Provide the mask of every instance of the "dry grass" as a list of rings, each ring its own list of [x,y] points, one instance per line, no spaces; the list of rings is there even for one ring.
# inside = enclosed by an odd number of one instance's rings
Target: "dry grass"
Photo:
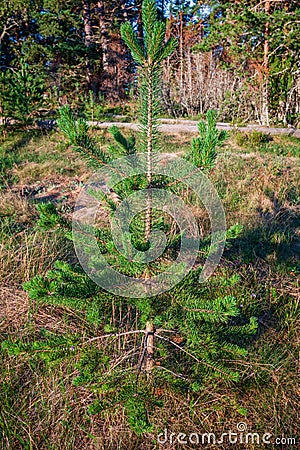
[[[299,433],[299,381],[300,369],[299,346],[300,298],[297,259],[299,240],[299,181],[298,158],[267,153],[253,149],[249,152],[232,142],[220,154],[212,177],[224,204],[229,225],[238,222],[245,226],[244,236],[231,251],[225,254],[221,265],[215,275],[216,290],[220,279],[238,273],[241,280],[235,289],[235,295],[245,310],[255,311],[260,323],[260,333],[249,347],[249,361],[242,366],[242,381],[229,388],[224,382],[206,383],[198,394],[173,392],[166,385],[159,394],[164,406],[148,412],[154,430],[141,436],[136,435],[128,426],[123,405],[118,405],[115,410],[93,415],[88,414],[87,408],[98,395],[83,387],[76,386],[71,382],[77,374],[76,364],[78,355],[54,366],[30,360],[26,354],[8,356],[4,350],[0,352],[1,375],[0,390],[0,446],[1,450],[38,449],[69,450],[73,449],[112,450],[193,449],[192,445],[167,444],[160,447],[157,443],[157,434],[168,427],[169,433],[198,433],[213,432],[220,436],[222,432],[235,431],[237,423],[246,422],[250,431],[262,433],[269,432],[275,436],[296,437]],[[87,334],[90,326],[80,314],[65,307],[59,308],[30,302],[21,287],[23,282],[52,268],[55,260],[68,257],[72,249],[55,233],[45,233],[35,228],[37,215],[33,201],[51,200],[65,207],[68,215],[79,190],[79,183],[89,175],[81,160],[61,143],[61,135],[55,134],[34,139],[19,146],[19,164],[7,171],[8,179],[12,175],[18,179],[0,192],[0,214],[2,225],[0,237],[0,331],[2,339],[21,337],[28,339],[37,338],[43,329],[56,334]],[[167,148],[183,150],[187,140],[185,136],[177,138],[168,137]],[[235,448],[254,450],[271,447],[263,444],[234,445]],[[202,448],[217,448],[226,450],[234,446],[226,444],[203,445]],[[38,192],[29,189],[40,185],[44,188]],[[296,448],[296,446],[278,446],[278,448]],[[260,255],[261,245],[267,254]]]
[[[70,247],[64,243],[59,236],[50,235],[37,231],[31,235],[24,232],[20,233],[17,237],[13,236],[9,237],[0,244],[0,281],[6,285],[19,286],[24,282],[29,280],[38,273],[43,273],[53,267],[53,263],[58,259],[68,254]]]
[[[28,321],[29,303],[26,293],[22,290],[2,286],[0,293],[0,333],[13,333],[20,330],[25,326],[27,321]]]
[[[25,223],[32,219],[33,216],[36,215],[34,206],[28,203],[26,199],[20,195],[20,193],[13,190],[9,187],[4,191],[0,192],[0,217],[4,218],[7,217],[14,217],[15,222],[20,223]]]

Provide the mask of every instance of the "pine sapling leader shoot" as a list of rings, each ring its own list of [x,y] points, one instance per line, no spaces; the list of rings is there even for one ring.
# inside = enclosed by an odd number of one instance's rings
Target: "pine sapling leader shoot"
[[[139,67],[139,87],[141,104],[140,117],[142,136],[142,144],[143,150],[147,152],[147,178],[148,188],[151,189],[152,179],[152,164],[153,152],[158,150],[157,138],[158,128],[158,116],[160,109],[160,86],[161,62],[172,54],[177,44],[174,37],[165,42],[166,32],[166,27],[164,23],[158,20],[155,1],[151,0],[145,0],[142,9],[142,16],[144,35],[142,44],[139,43],[130,23],[126,23],[121,26],[121,34],[124,40],[131,52],[133,58]],[[149,192],[147,203],[145,226],[145,239],[148,240],[151,232],[151,197]]]

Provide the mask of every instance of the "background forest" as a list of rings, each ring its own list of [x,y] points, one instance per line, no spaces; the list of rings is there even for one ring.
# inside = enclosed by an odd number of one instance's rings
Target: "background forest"
[[[174,36],[179,43],[176,52],[163,63],[163,98],[165,114],[171,117],[202,115],[210,109],[217,109],[221,120],[237,123],[244,122],[254,122],[264,125],[274,124],[295,125],[299,122],[300,102],[299,32],[300,26],[300,8],[298,0],[238,0],[176,1],[158,0],[157,4],[161,18],[166,22],[167,32],[166,37]],[[7,0],[0,4],[0,63],[2,79],[0,97],[2,117],[26,121],[35,116],[54,117],[58,106],[67,102],[77,108],[88,118],[101,119],[104,113],[130,114],[134,116],[132,108],[136,93],[136,70],[129,52],[120,35],[120,27],[123,22],[130,21],[141,40],[142,34],[141,11],[142,1],[42,0]]]

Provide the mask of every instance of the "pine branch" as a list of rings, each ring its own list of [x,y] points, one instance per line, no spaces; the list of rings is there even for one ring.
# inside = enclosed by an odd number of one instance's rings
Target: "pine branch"
[[[146,57],[144,52],[139,43],[137,37],[132,28],[130,22],[125,22],[127,23],[122,24],[120,29],[121,35],[124,41],[130,50],[133,58],[139,65],[144,65],[146,61]]]
[[[174,346],[184,353],[188,355],[190,358],[194,359],[197,363],[202,364],[211,369],[218,372],[224,376],[228,376],[228,373],[225,371],[220,369],[213,365],[208,363],[202,359],[203,360],[198,359],[196,356],[184,349],[184,348],[173,341],[160,335],[156,334],[155,336],[158,338],[163,340]]]
[[[122,154],[129,155],[135,153],[135,147],[136,141],[134,135],[130,136],[127,140],[125,137],[117,126],[113,126],[108,129],[108,130],[113,137],[117,144]],[[110,150],[112,150],[115,148],[112,146],[110,146]]]
[[[221,146],[228,135],[227,135],[226,131],[219,132],[217,128],[217,111],[209,110],[206,115],[207,123],[204,121],[199,121],[198,126],[199,136],[192,139],[191,145],[191,149],[186,158],[191,161],[195,166],[200,168],[201,170],[208,171],[212,170],[215,166],[217,155],[216,149]]]
[[[81,119],[76,120],[71,110],[68,106],[64,106],[59,111],[59,117],[57,121],[58,126],[67,137],[75,150],[83,154],[91,165],[96,168],[98,168],[109,161],[109,156],[98,147],[95,141],[88,133],[89,127],[85,120]]]

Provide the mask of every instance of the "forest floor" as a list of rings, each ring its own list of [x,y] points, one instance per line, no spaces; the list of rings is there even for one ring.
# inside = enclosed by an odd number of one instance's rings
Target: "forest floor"
[[[248,357],[241,364],[242,380],[229,386],[222,380],[205,383],[198,393],[179,393],[166,389],[158,394],[164,405],[149,412],[149,420],[154,425],[151,432],[138,435],[129,427],[123,406],[99,414],[91,414],[87,411],[97,394],[73,383],[77,360],[46,366],[30,359],[27,354],[8,354],[3,344],[0,350],[0,449],[107,450],[135,450],[213,448],[225,449],[233,448],[229,443],[196,445],[167,444],[159,446],[156,435],[167,428],[169,433],[216,433],[237,432],[237,424],[245,424],[249,432],[270,433],[275,448],[297,448],[290,439],[299,439],[300,423],[299,401],[300,397],[299,377],[300,373],[300,289],[299,285],[300,261],[300,140],[294,136],[281,135],[272,137],[259,132],[243,132],[240,128],[231,132],[226,143],[218,152],[217,164],[211,177],[225,208],[228,227],[236,223],[243,225],[242,234],[224,254],[219,267],[212,278],[216,292],[224,288],[224,283],[236,276],[236,284],[230,288],[242,310],[258,317],[259,330],[255,338],[247,343]],[[0,340],[35,339],[45,330],[60,335],[76,331],[92,337],[101,331],[97,326],[88,325],[84,315],[69,308],[59,308],[29,300],[22,288],[23,283],[52,268],[57,259],[65,260],[75,253],[72,245],[56,233],[43,231],[37,227],[37,203],[52,201],[63,215],[71,217],[76,197],[92,172],[57,131],[30,130],[10,133],[0,139]],[[162,141],[162,151],[170,153],[184,153],[190,144],[193,128],[169,128]],[[107,130],[95,129],[94,136],[105,149],[112,141]],[[233,445],[238,449],[268,449],[273,445],[253,443]]]

